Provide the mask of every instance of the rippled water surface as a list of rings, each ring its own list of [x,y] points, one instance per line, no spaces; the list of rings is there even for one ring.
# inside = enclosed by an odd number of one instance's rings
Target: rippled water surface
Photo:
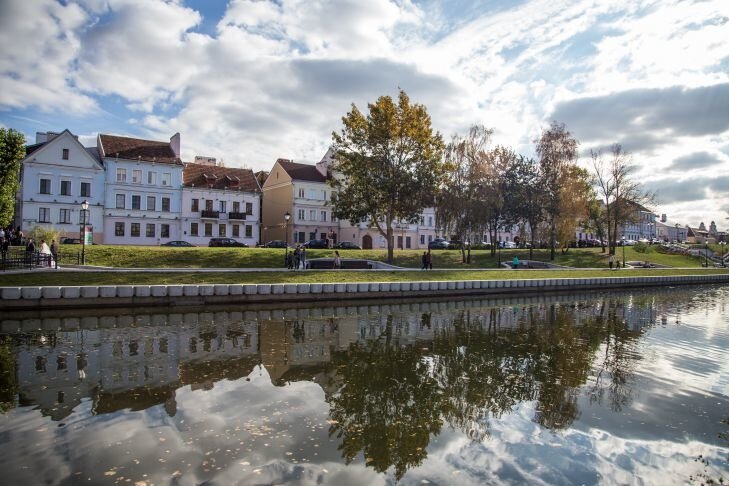
[[[207,308],[181,311],[135,309],[69,313],[0,315],[0,481],[4,484],[391,484],[677,484],[729,477],[729,394],[729,286],[702,287],[493,300],[394,303],[349,307],[327,306],[291,309]]]

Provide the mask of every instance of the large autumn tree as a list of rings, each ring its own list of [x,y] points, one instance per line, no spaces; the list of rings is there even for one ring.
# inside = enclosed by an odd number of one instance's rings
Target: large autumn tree
[[[369,112],[366,116],[353,103],[351,111],[342,118],[344,126],[340,133],[333,132],[335,154],[333,168],[335,175],[331,183],[336,190],[331,200],[334,216],[354,224],[367,222],[387,240],[388,262],[393,262],[394,235],[394,222],[414,223],[418,220],[423,209],[434,204],[434,199],[443,175],[443,157],[444,143],[440,134],[432,130],[430,117],[424,105],[411,103],[407,94],[401,90],[396,104],[390,96],[382,96],[373,104],[368,105]]]
[[[15,203],[15,198],[19,183],[19,178],[21,162],[25,155],[25,139],[23,134],[13,129],[0,128],[0,227],[4,227],[12,223],[14,217]]]

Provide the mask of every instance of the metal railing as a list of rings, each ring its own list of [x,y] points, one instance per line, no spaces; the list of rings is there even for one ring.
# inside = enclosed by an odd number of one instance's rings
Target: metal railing
[[[10,247],[7,252],[0,253],[0,271],[16,269],[30,269],[46,267],[58,267],[58,259],[54,259],[52,255],[48,254],[42,254],[38,251],[32,252],[27,252],[23,247]]]

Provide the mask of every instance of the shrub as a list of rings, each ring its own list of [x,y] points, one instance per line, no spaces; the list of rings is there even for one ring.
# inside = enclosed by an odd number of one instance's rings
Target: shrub
[[[59,238],[61,232],[57,230],[45,228],[40,226],[36,226],[30,230],[26,236],[28,238],[33,238],[37,244],[42,240],[45,240],[49,245],[54,239],[58,243],[60,243]]]
[[[633,249],[638,253],[647,253],[649,250],[649,245],[645,243],[641,242],[637,242],[634,246]]]

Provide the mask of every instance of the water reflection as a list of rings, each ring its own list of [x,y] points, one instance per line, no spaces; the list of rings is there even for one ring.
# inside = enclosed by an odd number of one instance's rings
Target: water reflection
[[[717,422],[729,414],[729,374],[722,355],[729,346],[728,288],[708,287],[701,289],[518,298],[514,299],[255,311],[225,310],[164,314],[140,311],[119,316],[102,312],[67,316],[5,316],[2,320],[0,400],[7,417],[0,424],[0,447],[4,450],[37,420],[24,413],[31,409],[64,427],[71,422],[93,430],[132,413],[157,411],[136,427],[171,427],[179,452],[202,440],[213,453],[196,459],[185,459],[172,469],[165,465],[127,462],[127,471],[163,478],[175,473],[201,482],[258,462],[268,467],[252,477],[267,482],[316,480],[338,461],[386,475],[367,477],[367,482],[381,478],[417,480],[438,474],[427,461],[441,446],[440,439],[488,457],[497,441],[508,444],[507,435],[530,429],[522,422],[505,432],[503,423],[523,417],[540,430],[566,436],[581,430],[598,430],[606,423],[609,434],[678,442],[700,438],[720,459]],[[543,450],[545,464],[527,466],[530,475],[543,468],[564,482],[593,482],[601,476],[585,462],[582,473],[572,465],[551,464]],[[469,473],[470,482],[523,480],[529,477],[513,468]],[[709,346],[691,345],[690,328],[703,316],[720,316],[707,332]],[[64,456],[92,478],[109,472],[110,464],[96,464]],[[54,440],[65,448],[89,448],[80,435],[58,433]],[[213,411],[226,415],[224,447]],[[3,467],[17,480],[25,476],[6,457]],[[685,375],[715,376],[704,384],[686,382]],[[682,403],[652,402],[677,392]],[[315,472],[293,466],[300,463],[319,464]],[[647,418],[645,395],[650,395],[653,418]],[[636,469],[633,458],[616,468]],[[653,328],[672,331],[664,336],[649,332]],[[678,421],[675,432],[662,421]],[[209,428],[218,430],[214,438],[205,433]],[[521,447],[538,448],[538,441]],[[641,463],[654,461],[648,453]]]

